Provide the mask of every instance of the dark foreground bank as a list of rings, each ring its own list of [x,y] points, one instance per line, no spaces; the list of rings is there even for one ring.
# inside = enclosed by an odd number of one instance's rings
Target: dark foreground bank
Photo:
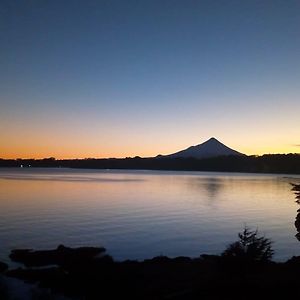
[[[267,239],[256,236],[257,232],[244,231],[240,236],[240,240],[232,244],[219,256],[203,255],[197,258],[182,257],[170,258],[162,256],[140,262],[136,261],[115,262],[111,256],[107,255],[104,248],[85,247],[73,249],[61,245],[57,249],[44,251],[20,250],[12,251],[10,257],[13,261],[22,263],[24,267],[7,270],[6,264],[0,264],[1,271],[6,276],[20,279],[30,283],[37,283],[40,287],[49,288],[54,294],[58,293],[74,299],[270,299],[291,298],[300,295],[299,287],[300,269],[300,257],[294,257],[284,263],[272,262],[270,259],[272,255],[271,242]],[[6,294],[2,291],[2,300]],[[53,299],[48,295],[45,299]]]

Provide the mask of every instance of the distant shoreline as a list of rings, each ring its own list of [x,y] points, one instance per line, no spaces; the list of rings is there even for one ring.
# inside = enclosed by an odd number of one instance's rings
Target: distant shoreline
[[[86,168],[64,167],[26,167],[22,168],[18,167],[4,167],[0,166],[0,170],[6,169],[21,170],[28,170],[32,169],[37,170],[48,170],[46,169],[53,170],[66,170],[70,171],[75,170],[97,171],[112,172],[122,172],[126,173],[131,171],[134,172],[140,172],[144,174],[152,172],[163,172],[167,175],[169,173],[174,174],[174,172],[178,172],[178,176],[182,173],[193,174],[201,173],[205,174],[216,175],[230,174],[231,175],[252,175],[271,176],[273,175],[282,177],[283,179],[294,180],[300,180],[300,174],[276,173],[251,172],[227,171],[213,171],[191,170],[176,170],[154,169],[124,169],[126,168],[120,169],[116,169],[118,168],[113,169],[93,168]]]
[[[222,156],[202,159],[190,158],[168,158],[164,157],[150,158],[142,158],[138,157],[130,158],[119,158],[97,159],[93,158],[85,159],[64,159],[58,160],[54,158],[36,159],[0,159],[0,167],[47,168],[62,168],[85,169],[137,170],[178,171],[193,171],[216,172],[256,173],[275,174],[300,174],[300,154],[269,154],[261,156]]]

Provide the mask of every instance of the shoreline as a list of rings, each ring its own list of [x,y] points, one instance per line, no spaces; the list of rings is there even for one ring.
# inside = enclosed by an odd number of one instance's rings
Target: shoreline
[[[48,168],[54,167],[59,168],[88,169],[96,169],[143,170],[178,171],[193,171],[216,172],[258,173],[291,174],[300,174],[300,154],[269,154],[260,156],[220,156],[200,159],[194,158],[169,158],[165,157],[147,158],[136,157],[132,158],[119,158],[97,159],[92,158],[84,159],[66,159],[56,160],[55,158],[35,159],[0,159],[0,167],[17,167],[28,168],[43,167]]]
[[[300,180],[300,173],[277,173],[255,172],[233,171],[218,171],[196,170],[181,170],[159,169],[139,169],[127,168],[129,169],[121,168],[122,169],[116,168],[107,169],[103,168],[99,168],[63,167],[22,167],[24,168],[16,167],[8,167],[0,166],[0,171],[5,169],[10,170],[18,170],[22,171],[29,170],[49,170],[62,171],[66,170],[70,171],[74,170],[93,171],[97,172],[98,171],[111,173],[110,172],[123,173],[131,172],[135,173],[139,172],[145,174],[152,172],[153,173],[157,172],[161,173],[176,175],[171,173],[176,172],[180,173],[179,175],[185,174],[197,175],[197,173],[212,175],[221,175],[227,174],[240,176],[241,175],[246,175],[269,176],[279,176],[285,179],[294,180]]]
[[[223,253],[219,255],[201,255],[195,258],[181,256],[173,258],[159,256],[141,261],[130,260],[116,261],[110,256],[106,254],[104,248],[89,247],[71,248],[60,245],[56,249],[39,251],[29,250],[15,250],[11,252],[10,258],[23,264],[25,266],[14,269],[2,268],[2,275],[8,278],[12,278],[36,285],[43,290],[47,290],[48,295],[62,296],[71,299],[97,299],[101,298],[110,299],[122,298],[135,299],[174,299],[178,300],[191,299],[229,299],[268,299],[267,295],[275,296],[279,294],[292,295],[298,291],[298,280],[300,273],[300,256],[292,257],[284,262],[275,262],[271,260],[258,260],[244,257],[228,257]],[[249,288],[248,294],[241,298],[241,293],[245,287]]]

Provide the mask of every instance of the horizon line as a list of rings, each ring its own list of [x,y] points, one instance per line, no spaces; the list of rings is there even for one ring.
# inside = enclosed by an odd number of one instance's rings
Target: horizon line
[[[175,159],[173,158],[167,157],[169,155],[165,155],[157,154],[159,155],[145,157],[137,155],[133,156],[117,157],[82,157],[66,158],[68,157],[61,158],[57,158],[54,156],[43,157],[39,158],[35,157],[22,157],[8,158],[0,157],[0,160],[57,160],[55,161],[64,160],[77,160],[108,159],[152,159],[157,157],[160,156],[164,157],[164,156],[169,159]],[[244,154],[244,156],[251,157],[259,157],[267,155],[300,155],[300,152],[288,152],[284,153],[273,153],[253,154]],[[233,155],[221,155],[217,156],[213,156],[215,157],[228,156],[235,156]],[[200,158],[194,158],[197,159],[202,159]],[[181,157],[184,158],[186,157]]]

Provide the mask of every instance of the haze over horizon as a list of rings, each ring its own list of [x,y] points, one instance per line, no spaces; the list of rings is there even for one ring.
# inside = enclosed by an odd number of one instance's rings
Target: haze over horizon
[[[0,158],[42,158],[51,156],[59,158],[112,157],[140,156],[145,157],[172,153],[203,142],[213,136],[229,147],[246,154],[281,153],[300,153],[300,84],[300,1],[294,1],[128,1],[24,1],[18,0],[0,2],[1,65],[0,72]]]

